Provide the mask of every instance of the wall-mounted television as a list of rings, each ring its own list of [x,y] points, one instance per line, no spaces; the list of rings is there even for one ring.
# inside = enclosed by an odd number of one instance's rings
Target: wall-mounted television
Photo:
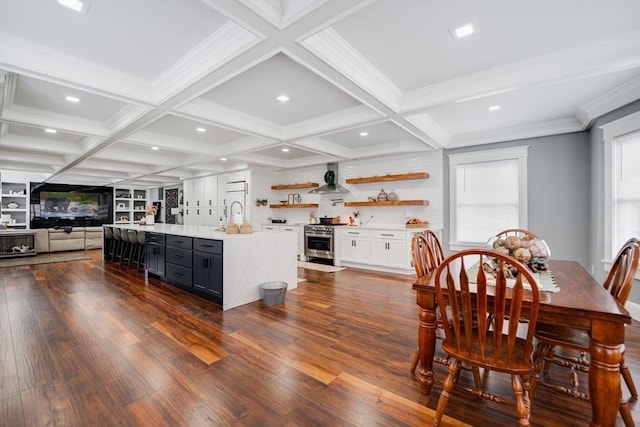
[[[113,223],[113,187],[43,183],[31,182],[30,209],[30,228],[46,228],[72,226],[80,227],[99,226],[104,224]]]

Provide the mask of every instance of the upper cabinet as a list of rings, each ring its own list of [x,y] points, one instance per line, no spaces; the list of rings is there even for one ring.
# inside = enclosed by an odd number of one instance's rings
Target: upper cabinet
[[[347,178],[346,181],[347,184],[358,184],[371,183],[393,181],[406,180],[427,179],[429,178],[429,174],[425,172],[413,172],[415,173],[395,174],[390,174],[378,176],[361,177],[351,178]]]

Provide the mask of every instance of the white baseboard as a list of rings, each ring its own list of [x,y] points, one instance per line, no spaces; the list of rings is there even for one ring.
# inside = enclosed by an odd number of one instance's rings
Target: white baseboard
[[[640,304],[631,302],[628,301],[625,306],[625,307],[629,312],[634,320],[639,321],[640,321]]]

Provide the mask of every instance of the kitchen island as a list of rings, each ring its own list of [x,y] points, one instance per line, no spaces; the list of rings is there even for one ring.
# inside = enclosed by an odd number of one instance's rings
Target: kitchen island
[[[296,236],[292,233],[255,232],[251,234],[227,234],[216,230],[212,227],[165,224],[145,225],[111,224],[103,226],[145,232],[145,249],[146,255],[145,274],[155,276],[171,284],[219,303],[226,310],[261,299],[259,285],[265,282],[286,282],[289,290],[297,288],[297,275]],[[201,283],[203,278],[212,278],[206,283]],[[212,283],[219,278],[220,284]]]

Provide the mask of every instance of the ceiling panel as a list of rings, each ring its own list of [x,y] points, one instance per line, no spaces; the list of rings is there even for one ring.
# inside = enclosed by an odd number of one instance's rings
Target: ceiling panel
[[[395,0],[376,2],[362,11],[336,23],[333,27],[342,37],[402,90],[406,91],[485,70],[503,64],[515,62],[554,51],[636,30],[640,24],[640,1],[585,1],[581,0],[545,1],[529,0],[507,1],[429,1]],[[477,31],[473,36],[455,42],[448,31],[471,22]]]
[[[113,117],[116,113],[127,105],[126,103],[80,90],[25,76],[19,76],[14,103],[18,105],[59,114],[104,122]],[[77,103],[66,101],[67,96],[79,98]]]
[[[226,22],[226,18],[202,1],[166,1],[146,0],[124,1],[91,1],[86,14],[75,12],[52,1],[3,0],[0,4],[0,31],[46,46],[63,54],[74,56],[145,79],[154,79],[167,69]]]
[[[284,54],[279,54],[255,66],[202,96],[206,100],[243,112],[279,125],[289,125],[359,105],[358,101]],[[286,95],[291,99],[287,102],[280,102],[275,98],[281,95]]]

